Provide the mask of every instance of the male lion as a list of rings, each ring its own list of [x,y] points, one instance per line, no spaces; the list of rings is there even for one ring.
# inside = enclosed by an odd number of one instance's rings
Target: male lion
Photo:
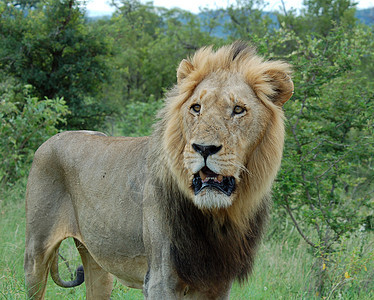
[[[245,280],[252,267],[255,253],[268,213],[271,186],[280,165],[284,139],[284,130],[282,106],[291,96],[293,91],[289,65],[280,61],[265,61],[243,42],[236,42],[215,51],[210,47],[200,49],[191,59],[182,61],[177,72],[178,84],[168,93],[153,134],[149,137],[132,138],[122,137],[108,137],[103,134],[83,131],[60,133],[48,140],[37,150],[29,177],[26,199],[27,211],[26,246],[24,266],[29,297],[43,299],[49,269],[56,284],[67,287],[74,286],[83,282],[82,269],[75,281],[65,282],[60,279],[57,268],[59,244],[66,238],[73,236],[82,259],[88,299],[109,299],[114,275],[127,286],[143,290],[146,299],[227,299],[234,279]]]

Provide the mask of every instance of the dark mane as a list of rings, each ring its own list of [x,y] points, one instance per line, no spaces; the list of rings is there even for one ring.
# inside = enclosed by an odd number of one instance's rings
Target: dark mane
[[[266,198],[263,205],[248,222],[246,232],[241,232],[228,220],[221,225],[216,223],[213,215],[203,212],[194,205],[191,200],[187,199],[178,191],[172,192],[173,188],[167,189],[162,189],[170,192],[159,198],[163,201],[164,216],[167,221],[171,243],[171,256],[178,275],[184,282],[192,288],[207,292],[212,295],[216,294],[224,282],[229,283],[236,279],[242,281],[246,280],[252,270],[255,252],[262,235],[264,225],[268,216],[268,199]]]

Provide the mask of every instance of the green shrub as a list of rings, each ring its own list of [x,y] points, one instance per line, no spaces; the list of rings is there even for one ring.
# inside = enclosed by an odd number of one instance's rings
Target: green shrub
[[[156,118],[156,114],[163,104],[163,100],[156,100],[151,96],[148,102],[132,101],[127,104],[126,105],[118,120],[114,120],[115,126],[112,131],[114,135],[135,136],[146,136],[151,134],[152,130],[152,126],[154,123]]]
[[[19,91],[19,87],[11,84],[0,86],[0,118],[1,122],[0,133],[0,155],[3,161],[0,167],[0,185],[12,183],[27,174],[34,151],[48,138],[58,132],[56,125],[60,122],[65,122],[64,116],[68,114],[68,109],[63,99],[47,99],[41,100],[35,97],[30,97],[30,91],[32,87],[28,85]]]

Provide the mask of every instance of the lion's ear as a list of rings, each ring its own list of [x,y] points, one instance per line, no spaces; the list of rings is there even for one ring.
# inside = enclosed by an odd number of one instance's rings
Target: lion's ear
[[[269,82],[272,86],[272,93],[268,97],[275,105],[281,106],[290,99],[293,94],[294,89],[294,85],[289,74],[279,70],[269,70],[265,73],[269,78]]]
[[[188,61],[189,60],[183,59],[180,64],[177,70],[177,78],[178,84],[194,70],[194,66]]]

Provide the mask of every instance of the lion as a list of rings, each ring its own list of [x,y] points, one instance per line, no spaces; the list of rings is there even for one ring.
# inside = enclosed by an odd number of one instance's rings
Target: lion
[[[26,195],[27,228],[24,269],[29,298],[44,299],[48,271],[59,286],[72,287],[85,281],[87,299],[110,299],[114,276],[126,286],[143,290],[145,299],[228,299],[233,280],[245,281],[253,268],[254,258],[269,212],[271,187],[280,166],[284,141],[284,115],[282,106],[293,94],[290,65],[282,61],[267,61],[257,55],[255,49],[243,42],[239,41],[215,50],[211,47],[205,47],[197,51],[192,58],[182,60],[177,70],[177,84],[167,93],[164,106],[160,111],[152,135],[148,137],[109,137],[100,132],[75,131],[60,133],[47,140],[36,152],[28,180]],[[83,263],[74,281],[65,282],[58,276],[58,249],[62,241],[70,236],[74,239]]]

